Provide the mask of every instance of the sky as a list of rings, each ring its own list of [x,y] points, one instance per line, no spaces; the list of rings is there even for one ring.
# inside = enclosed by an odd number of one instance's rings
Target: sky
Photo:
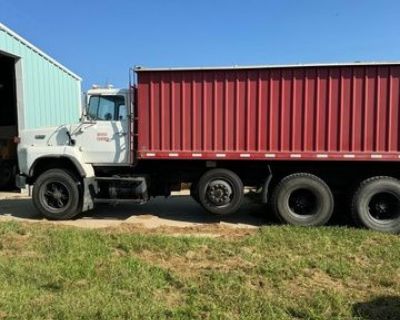
[[[322,62],[383,61],[400,60],[400,1],[386,0],[241,0],[153,0],[143,1],[115,0],[111,1],[75,0],[64,1],[54,0],[0,0],[0,21],[83,78],[83,89],[87,89],[93,84],[112,84],[117,87],[127,87],[129,80],[129,68],[138,65],[149,67],[208,66],[315,63]]]

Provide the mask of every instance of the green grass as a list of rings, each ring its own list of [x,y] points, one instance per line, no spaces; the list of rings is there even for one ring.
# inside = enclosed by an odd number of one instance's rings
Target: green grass
[[[61,227],[10,222],[0,224],[0,319],[192,319],[400,319],[400,238],[396,236],[343,228],[298,228],[282,226],[270,226],[246,236],[224,236],[219,238],[178,236],[121,231],[92,231]]]

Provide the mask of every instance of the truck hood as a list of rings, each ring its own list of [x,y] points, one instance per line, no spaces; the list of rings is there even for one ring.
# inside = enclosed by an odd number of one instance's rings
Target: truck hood
[[[20,131],[20,140],[19,147],[34,146],[58,146],[69,145],[70,141],[68,134],[69,132],[71,135],[79,128],[80,124],[63,125],[56,127],[52,127],[36,129],[28,129]]]
[[[30,175],[30,169],[35,160],[43,156],[50,155],[66,155],[72,158],[79,158],[79,153],[77,156],[75,147],[71,146],[69,134],[73,137],[80,130],[81,124],[75,124],[71,125],[63,125],[56,127],[52,127],[36,129],[28,129],[20,131],[20,141],[18,145],[18,160],[20,172],[26,175]]]

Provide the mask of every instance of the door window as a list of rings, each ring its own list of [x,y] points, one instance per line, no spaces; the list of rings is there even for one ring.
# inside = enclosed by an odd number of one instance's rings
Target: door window
[[[88,116],[93,120],[110,121],[114,120],[116,121],[127,120],[127,110],[123,96],[91,96],[89,102],[88,112]]]
[[[123,120],[127,120],[128,118],[128,110],[126,106],[127,105],[120,105],[119,108],[118,120],[123,121]]]

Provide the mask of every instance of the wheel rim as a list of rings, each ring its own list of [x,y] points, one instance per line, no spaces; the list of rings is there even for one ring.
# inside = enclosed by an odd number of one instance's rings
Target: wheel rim
[[[308,189],[297,189],[292,192],[289,197],[288,203],[290,209],[294,214],[302,216],[308,216],[316,214],[318,210],[319,205],[318,200],[316,196],[313,192]]]
[[[70,192],[67,186],[63,183],[56,181],[58,182],[50,182],[44,185],[42,189],[41,196],[42,201],[44,205],[53,211],[61,211],[67,207],[70,201]]]
[[[233,190],[232,186],[228,181],[220,179],[216,179],[211,181],[207,186],[206,193],[206,198],[208,202],[214,206],[218,207],[222,207],[226,206],[230,204],[233,198]]]
[[[368,203],[368,209],[371,216],[376,220],[380,221],[391,220],[396,219],[400,217],[400,201],[399,197],[394,194],[390,192],[381,192],[373,195],[370,199]]]

